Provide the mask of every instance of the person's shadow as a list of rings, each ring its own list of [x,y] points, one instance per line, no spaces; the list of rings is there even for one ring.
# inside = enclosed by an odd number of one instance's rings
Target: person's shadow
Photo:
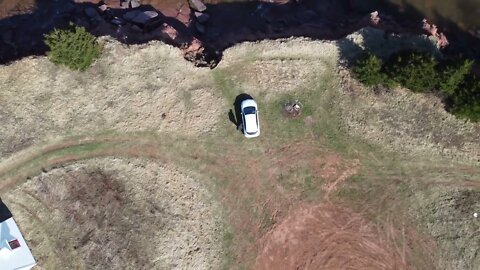
[[[253,99],[251,96],[245,93],[242,93],[236,97],[234,102],[233,104],[234,108],[234,112],[231,108],[228,113],[229,120],[239,129],[241,124],[242,124],[241,109],[241,103],[245,100],[249,99]]]

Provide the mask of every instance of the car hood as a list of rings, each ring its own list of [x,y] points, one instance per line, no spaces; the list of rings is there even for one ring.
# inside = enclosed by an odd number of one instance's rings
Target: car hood
[[[256,114],[247,114],[249,115],[245,115],[245,129],[247,133],[256,133],[258,130],[257,122],[256,118]]]

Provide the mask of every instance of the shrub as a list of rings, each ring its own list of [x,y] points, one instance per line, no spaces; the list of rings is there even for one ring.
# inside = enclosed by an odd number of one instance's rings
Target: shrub
[[[380,85],[381,84],[386,85],[390,84],[389,83],[388,77],[382,72],[382,68],[383,64],[382,60],[374,55],[368,55],[367,57],[358,61],[353,69],[355,76],[359,81],[368,86]]]
[[[447,102],[450,112],[459,117],[467,118],[475,122],[480,121],[480,79],[472,75],[467,77],[466,82],[462,84],[456,91],[450,94],[447,98]]]
[[[473,61],[469,60],[459,60],[446,64],[441,74],[442,78],[440,82],[440,89],[444,94],[452,95],[459,91],[461,86],[465,83],[467,77],[471,72],[473,64]]]
[[[467,118],[473,121],[480,121],[480,79],[476,77],[472,74],[473,61],[469,60],[457,60],[445,62],[440,65],[436,59],[430,55],[424,53],[406,52],[402,52],[394,55],[385,63],[375,56],[371,55],[357,62],[353,70],[357,79],[364,84],[369,86],[381,84],[389,86],[394,82],[399,84],[413,91],[422,92],[440,90],[449,111],[458,117]]]
[[[437,67],[438,63],[436,59],[430,55],[424,53],[406,52],[402,52],[391,57],[386,66],[387,75],[401,85],[415,92],[425,92],[434,90],[438,84],[438,74]]]
[[[96,40],[95,36],[92,35],[86,31],[84,27],[74,26],[71,22],[67,29],[55,29],[45,36],[45,42],[49,48],[49,52],[47,54],[50,60],[54,63],[67,66],[72,69],[82,71],[88,68],[92,64],[94,60],[100,56],[102,47]]]

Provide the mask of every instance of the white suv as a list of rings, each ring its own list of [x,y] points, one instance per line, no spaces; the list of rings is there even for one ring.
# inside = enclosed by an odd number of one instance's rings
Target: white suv
[[[256,102],[252,99],[246,99],[241,102],[242,127],[245,137],[249,138],[258,137],[260,134],[260,130],[258,112],[258,107]]]

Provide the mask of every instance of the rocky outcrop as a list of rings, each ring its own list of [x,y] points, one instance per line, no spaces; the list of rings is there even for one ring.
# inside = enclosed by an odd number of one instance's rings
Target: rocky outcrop
[[[422,29],[435,38],[436,38],[437,42],[437,46],[440,48],[444,48],[449,45],[449,43],[444,33],[439,33],[438,30],[437,26],[435,24],[431,24],[425,19],[423,19],[422,23]]]
[[[128,21],[139,24],[144,25],[145,25],[149,23],[158,18],[159,14],[155,11],[145,11],[133,10],[135,11],[131,11],[124,14],[123,18]]]
[[[121,7],[126,9],[127,8],[136,8],[140,7],[140,3],[139,0],[123,0],[125,1],[121,1],[120,4]]]
[[[192,9],[198,12],[204,12],[207,8],[204,3],[200,0],[189,0],[189,4]]]
[[[181,49],[184,53],[184,58],[189,61],[194,63],[195,66],[200,67],[208,67],[213,68],[217,65],[221,58],[221,53],[213,49],[206,46],[198,39],[194,39],[189,45]]]
[[[211,17],[206,13],[204,13],[195,11],[194,14],[197,21],[202,24],[206,23],[209,19]]]

